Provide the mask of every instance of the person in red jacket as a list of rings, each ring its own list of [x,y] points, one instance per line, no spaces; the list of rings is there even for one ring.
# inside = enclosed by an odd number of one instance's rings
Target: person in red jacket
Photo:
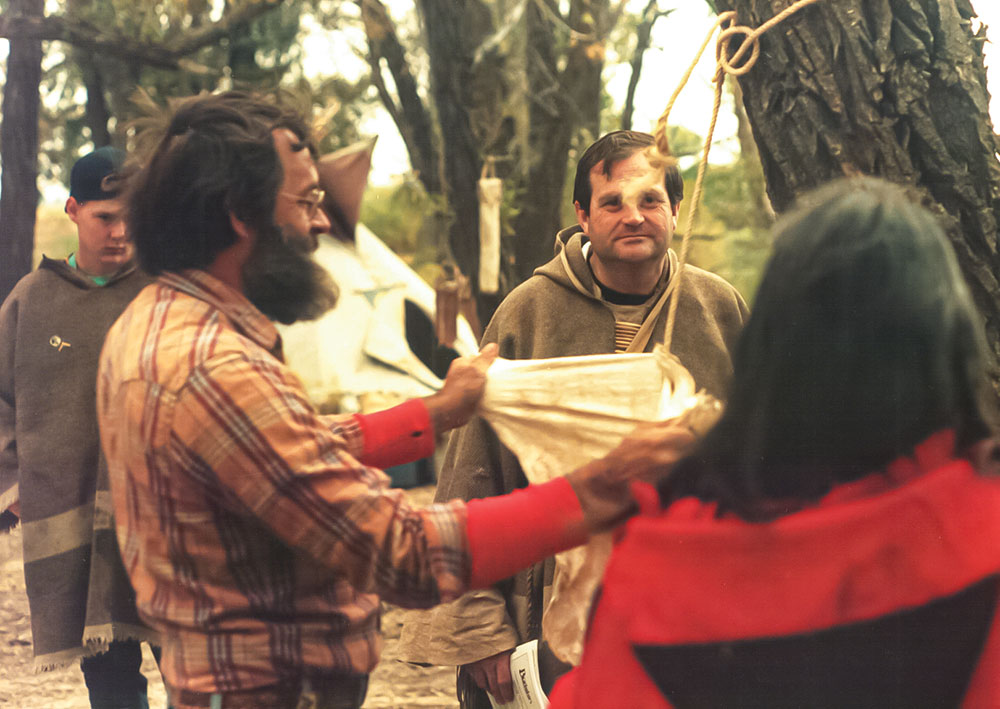
[[[996,706],[1000,701],[1000,619],[996,613],[1000,572],[1000,498],[982,326],[945,235],[931,214],[910,200],[902,189],[870,177],[837,182],[816,193],[778,226],[774,252],[734,356],[735,369],[726,412],[718,423],[657,490],[647,486],[642,514],[630,523],[611,559],[591,619],[581,666],[555,685],[551,707],[827,707]]]

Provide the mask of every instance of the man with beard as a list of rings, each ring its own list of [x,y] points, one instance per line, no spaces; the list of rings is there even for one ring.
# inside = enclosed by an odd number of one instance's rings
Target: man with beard
[[[294,374],[283,364],[280,339],[272,321],[316,317],[336,301],[335,287],[308,256],[327,219],[319,213],[307,133],[300,119],[254,96],[230,92],[182,101],[131,188],[129,219],[140,263],[159,280],[141,292],[110,331],[102,353],[98,381],[98,410],[102,442],[108,459],[118,535],[141,615],[163,635],[163,674],[176,707],[360,707],[380,650],[379,597],[410,606],[427,606],[493,582],[624,519],[634,507],[628,489],[633,479],[661,476],[693,441],[689,432],[664,423],[641,427],[609,455],[555,481],[503,498],[414,509],[375,467],[424,457],[433,450],[436,434],[465,423],[477,405],[495,349],[454,361],[441,392],[374,415],[318,416]]]
[[[45,670],[80,661],[92,707],[147,708],[147,682],[140,670],[142,656],[139,639],[153,639],[153,633],[138,620],[133,592],[122,564],[110,517],[110,500],[106,470],[100,450],[95,410],[95,384],[98,355],[107,330],[133,297],[151,281],[132,264],[133,247],[126,234],[120,179],[123,152],[105,146],[77,160],[72,169],[65,211],[77,230],[78,248],[64,260],[44,257],[38,269],[20,280],[0,309],[0,511],[14,503],[21,516],[26,587],[30,605],[35,666]]]

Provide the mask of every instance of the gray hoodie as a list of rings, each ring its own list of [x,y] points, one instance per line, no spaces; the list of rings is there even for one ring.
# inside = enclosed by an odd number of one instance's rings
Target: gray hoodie
[[[615,349],[615,306],[603,300],[586,259],[585,238],[578,226],[559,231],[555,244],[556,256],[505,297],[485,331],[483,342],[498,342],[501,357],[520,359],[613,353]],[[541,611],[546,605],[554,565],[550,559],[489,590],[474,592],[431,610],[410,613],[401,636],[402,655],[407,660],[440,664],[467,664],[540,636]],[[692,374],[698,386],[721,399],[732,371],[730,353],[748,311],[744,300],[732,286],[714,274],[685,265],[671,349]],[[528,483],[516,459],[482,419],[476,419],[452,434],[436,493],[436,500],[470,499],[507,493]],[[678,273],[677,256],[669,250],[662,279],[645,305],[648,311]],[[668,308],[660,309],[645,351],[662,341]]]
[[[579,227],[569,227],[556,234],[556,256],[505,297],[483,334],[483,343],[499,342],[501,358],[526,359],[614,353],[615,349],[615,306],[603,300],[587,261],[586,240]],[[408,613],[401,635],[401,654],[406,660],[444,665],[468,664],[541,636],[541,618],[551,586],[554,564],[551,558],[486,591],[475,591],[431,610]],[[690,265],[685,267],[671,348],[694,377],[696,384],[721,399],[733,370],[729,354],[748,312],[746,305],[735,288],[717,276]],[[517,458],[498,441],[492,429],[480,418],[452,433],[435,496],[435,500],[468,499],[504,494],[528,484]],[[668,250],[667,268],[645,306],[650,310],[678,272],[677,256]],[[459,696],[465,706],[489,706],[468,680],[459,679]],[[539,657],[544,683],[565,669],[544,647]],[[662,341],[668,308],[660,309],[645,351]]]
[[[535,270],[534,276],[513,290],[499,307],[484,335],[484,342],[498,341],[501,356],[520,359],[610,353],[614,351],[614,306],[602,300],[584,253],[585,237],[577,226],[560,231],[556,238],[557,257]],[[720,398],[724,396],[726,384],[732,372],[729,354],[747,313],[746,303],[734,288],[718,276],[692,266],[685,265],[671,350],[690,371],[699,387]],[[672,250],[667,253],[668,264],[655,291],[646,304],[649,309],[678,273],[676,256]],[[651,351],[655,344],[662,341],[667,314],[666,306],[659,313],[644,351]]]

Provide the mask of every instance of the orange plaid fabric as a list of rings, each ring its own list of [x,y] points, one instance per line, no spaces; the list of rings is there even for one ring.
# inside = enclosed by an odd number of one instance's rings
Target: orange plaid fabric
[[[369,673],[379,659],[381,641],[378,629],[379,596],[407,606],[426,606],[464,592],[469,567],[464,503],[454,502],[419,510],[409,507],[401,490],[390,489],[388,476],[359,462],[365,437],[356,417],[320,417],[308,401],[298,378],[280,360],[280,338],[272,323],[240,294],[204,272],[165,275],[141,292],[108,333],[99,367],[98,411],[102,442],[109,464],[118,537],[142,617],[162,635],[164,680],[175,688],[201,692],[221,692],[282,684],[306,674]]]

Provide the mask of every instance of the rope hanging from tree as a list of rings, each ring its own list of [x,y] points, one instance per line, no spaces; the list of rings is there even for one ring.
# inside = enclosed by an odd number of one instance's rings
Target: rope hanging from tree
[[[502,443],[516,455],[527,479],[536,485],[608,453],[634,425],[644,421],[673,420],[701,435],[717,420],[722,405],[704,391],[699,391],[691,374],[669,349],[681,273],[675,274],[664,344],[656,347],[653,352],[512,360],[498,359],[490,369],[479,413],[491,426]],[[557,554],[551,592],[542,616],[542,634],[555,656],[574,665],[581,660],[590,600],[598,586],[612,547],[611,535],[597,535],[584,547]],[[719,61],[714,111],[701,162],[680,256],[680,266],[684,264],[721,97],[721,83],[725,73],[747,72],[758,54],[756,37],[798,9],[817,0],[801,0],[757,30],[730,26],[736,13],[723,13],[699,52],[699,57],[719,26],[725,25],[718,50],[721,57],[732,36],[745,33],[748,39],[731,59]],[[673,161],[666,137],[666,122],[671,106],[693,70],[693,63],[661,118],[656,137],[660,155],[650,155],[650,164],[659,169]],[[751,50],[750,58],[737,70],[731,66]],[[647,322],[656,323],[657,314],[647,315]],[[645,349],[645,339],[635,349]],[[565,273],[573,274],[567,263]]]
[[[656,148],[662,162],[673,160],[667,133],[667,123],[672,108],[680,93],[686,85],[706,48],[718,29],[722,29],[716,42],[716,73],[713,80],[715,85],[713,108],[700,159],[679,253],[679,266],[674,297],[670,301],[662,346],[669,352],[671,343],[684,266],[687,262],[688,248],[701,197],[703,181],[721,102],[723,84],[726,74],[740,76],[749,72],[759,58],[760,50],[759,37],[792,14],[820,0],[798,0],[755,29],[741,25],[733,25],[737,15],[734,10],[720,13],[693,60],[674,91],[657,122],[655,132]],[[743,42],[730,54],[733,37],[745,35]],[[751,54],[740,64],[748,52]]]

